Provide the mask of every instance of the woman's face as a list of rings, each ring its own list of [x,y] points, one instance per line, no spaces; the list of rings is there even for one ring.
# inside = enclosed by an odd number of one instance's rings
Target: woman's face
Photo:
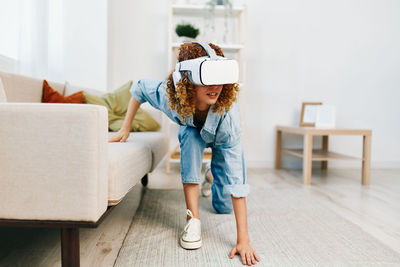
[[[195,85],[196,95],[196,107],[201,110],[203,110],[207,108],[211,105],[216,103],[219,96],[223,88],[223,85],[217,85],[203,86]]]

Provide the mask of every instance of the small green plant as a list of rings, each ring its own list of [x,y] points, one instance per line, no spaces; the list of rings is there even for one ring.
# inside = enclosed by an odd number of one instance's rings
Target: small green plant
[[[176,26],[175,30],[178,36],[180,37],[184,36],[192,38],[196,38],[198,35],[200,31],[192,25],[188,23],[181,23]]]

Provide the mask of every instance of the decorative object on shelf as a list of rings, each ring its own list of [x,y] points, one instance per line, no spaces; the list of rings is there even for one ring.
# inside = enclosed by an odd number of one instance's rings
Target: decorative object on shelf
[[[336,110],[335,106],[329,105],[319,105],[321,106],[317,106],[316,118],[315,125],[316,128],[335,128],[335,116]]]
[[[322,105],[322,102],[304,102],[303,101],[302,106],[300,121],[300,126],[315,126],[316,117],[317,111],[317,107],[320,105]]]
[[[224,5],[225,15],[224,26],[225,28],[223,38],[223,42],[226,43],[227,41],[227,36],[229,28],[228,27],[228,19],[229,17],[232,13],[232,4],[231,0],[209,0],[206,4],[207,7],[208,5],[208,12],[206,15],[206,22],[211,20],[211,23],[206,23],[206,28],[210,27],[213,32],[215,32],[215,19],[214,21],[215,15],[214,17],[215,8],[218,4],[218,6]]]
[[[177,25],[175,29],[176,34],[179,36],[180,42],[191,41],[195,41],[195,39],[198,35],[200,33],[199,29],[194,27],[192,24],[188,23],[181,23]]]
[[[322,102],[302,102],[302,108],[300,122],[300,126],[310,126],[318,128],[335,128],[335,116],[336,110],[335,106],[329,105],[323,105]]]

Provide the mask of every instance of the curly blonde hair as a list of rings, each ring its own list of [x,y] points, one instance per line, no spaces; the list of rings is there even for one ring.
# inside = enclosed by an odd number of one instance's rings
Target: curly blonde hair
[[[172,76],[172,72],[168,75],[166,84],[167,88],[166,90],[168,95],[170,109],[175,110],[183,119],[183,124],[186,117],[192,117],[195,112],[195,85],[190,80],[186,71],[185,71],[183,76],[177,84],[177,87],[175,88]],[[214,107],[213,112],[217,112],[220,114],[230,109],[233,102],[237,101],[237,95],[239,91],[239,87],[237,83],[231,84],[224,84],[221,92]],[[208,56],[206,50],[200,45],[196,43],[185,43],[180,46],[178,58],[178,62],[204,56]],[[216,54],[224,57],[223,51],[219,46],[209,43],[210,47],[215,50]]]

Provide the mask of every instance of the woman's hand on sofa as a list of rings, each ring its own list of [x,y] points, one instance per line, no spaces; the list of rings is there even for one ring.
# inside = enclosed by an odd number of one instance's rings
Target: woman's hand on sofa
[[[107,141],[112,142],[126,142],[130,134],[130,131],[123,128],[121,128],[121,129]]]
[[[135,116],[137,111],[140,107],[141,103],[138,101],[132,96],[129,103],[127,112],[124,120],[123,125],[119,131],[113,136],[109,139],[109,142],[126,142],[130,134],[130,130],[132,122]]]

